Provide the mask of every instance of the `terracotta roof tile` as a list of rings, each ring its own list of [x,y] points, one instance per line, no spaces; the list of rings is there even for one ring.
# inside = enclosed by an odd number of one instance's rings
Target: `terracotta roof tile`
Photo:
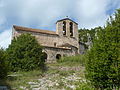
[[[18,30],[23,31],[27,31],[40,33],[46,34],[57,35],[59,35],[55,33],[57,32],[46,30],[36,29],[30,28],[19,26],[13,25],[13,27],[14,29],[20,31]]]

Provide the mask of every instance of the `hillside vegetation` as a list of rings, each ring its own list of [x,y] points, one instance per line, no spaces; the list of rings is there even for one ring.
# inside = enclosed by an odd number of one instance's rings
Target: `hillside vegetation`
[[[96,89],[101,89],[101,90],[105,89],[114,90],[112,89],[119,90],[120,88],[120,9],[115,13],[115,17],[110,17],[109,21],[107,23],[106,27],[102,28],[98,31],[97,35],[94,39],[92,48],[90,50],[87,54],[86,71],[86,77]]]
[[[7,81],[6,81],[11,88],[13,90],[45,90],[47,89],[52,90],[76,90],[74,89],[81,90],[92,90],[92,88],[90,84],[89,84],[85,78],[85,73],[84,75],[85,67],[84,55],[80,55],[80,56],[69,57],[65,57],[61,59],[57,62],[56,63],[46,64],[47,68],[48,69],[44,72],[43,72],[40,70],[35,70],[24,72],[26,71],[12,72],[9,73]]]

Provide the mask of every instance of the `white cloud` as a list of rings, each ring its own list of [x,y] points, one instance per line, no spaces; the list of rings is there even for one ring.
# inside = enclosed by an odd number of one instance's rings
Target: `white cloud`
[[[66,17],[64,16],[69,16],[69,17],[74,19],[78,22],[79,26],[79,28],[93,28],[97,26],[103,26],[105,23],[109,15],[109,14],[107,13],[112,11],[113,14],[114,9],[119,8],[120,8],[120,5],[119,0],[0,0],[0,29],[1,31],[1,27],[8,28],[12,28],[10,27],[13,23],[14,24],[25,26],[33,26],[36,28],[44,29],[55,30],[55,22],[59,19]],[[6,28],[4,32],[0,34],[0,36],[4,34],[7,35],[6,38],[0,39],[0,45],[7,47],[7,46],[10,41],[10,37],[8,33],[11,30],[6,30]]]
[[[7,48],[8,46],[11,42],[11,30],[5,30],[4,32],[0,33],[0,47]]]
[[[95,26],[100,26],[104,25],[106,20],[108,17],[108,15],[106,13],[106,8],[108,7],[106,7],[108,3],[107,0],[88,0],[90,1],[86,0],[80,0],[82,1],[78,0],[77,5],[76,11],[77,13],[75,14],[79,14],[77,16],[77,18],[79,18],[78,22],[79,20],[79,24],[80,26],[79,27],[90,28],[97,27]]]
[[[7,0],[4,0],[4,3],[7,3],[4,6],[4,11],[5,15],[10,15],[12,17],[17,17],[17,19],[19,19],[20,24],[28,26],[35,23],[38,24],[35,26],[39,26],[36,28],[40,27],[38,28],[43,27],[41,28],[45,27],[49,27],[51,28],[58,18],[62,17],[62,18],[66,16],[71,13],[73,12],[68,12],[71,10],[69,10],[72,4],[73,5],[74,0],[68,1],[70,0],[9,0],[11,1]]]
[[[120,7],[119,0],[2,0],[4,4],[4,8],[1,9],[4,9],[5,16],[9,15],[11,17],[16,17],[18,20],[19,24],[26,26],[35,25],[35,27],[40,28],[44,28],[49,27],[50,29],[54,27],[53,26],[55,27],[55,24],[54,24],[58,18],[64,18],[65,16],[69,16],[76,19],[78,21],[79,25],[80,28],[84,28],[82,27],[89,28],[104,25],[107,18],[108,18],[108,13],[107,15],[106,11],[112,8],[116,8]]]

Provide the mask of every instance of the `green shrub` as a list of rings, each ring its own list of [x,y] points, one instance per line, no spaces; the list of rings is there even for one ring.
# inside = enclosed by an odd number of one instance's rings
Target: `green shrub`
[[[8,57],[7,57],[9,62],[11,71],[17,71],[21,70],[23,71],[27,71],[40,68],[41,69],[43,69],[44,65],[43,55],[42,52],[42,48],[38,43],[34,36],[33,36],[29,34],[23,34],[18,37],[13,39],[11,44],[7,50],[7,53]]]
[[[78,90],[94,90],[94,88],[92,88],[92,86],[90,84],[86,83],[80,83],[79,87],[75,89]]]
[[[7,75],[8,69],[6,59],[5,51],[2,49],[0,49],[0,79],[5,79]]]
[[[74,56],[63,57],[59,60],[57,61],[60,63],[72,64],[75,63],[73,64],[77,63],[75,64],[80,64],[84,66],[85,62],[85,55],[78,55]]]

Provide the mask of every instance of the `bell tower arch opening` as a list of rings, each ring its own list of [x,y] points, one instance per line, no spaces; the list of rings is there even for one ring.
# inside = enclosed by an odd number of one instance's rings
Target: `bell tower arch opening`
[[[67,22],[63,21],[63,35],[66,35],[66,23]]]
[[[70,24],[70,37],[73,37],[73,23],[72,22],[68,23]]]

